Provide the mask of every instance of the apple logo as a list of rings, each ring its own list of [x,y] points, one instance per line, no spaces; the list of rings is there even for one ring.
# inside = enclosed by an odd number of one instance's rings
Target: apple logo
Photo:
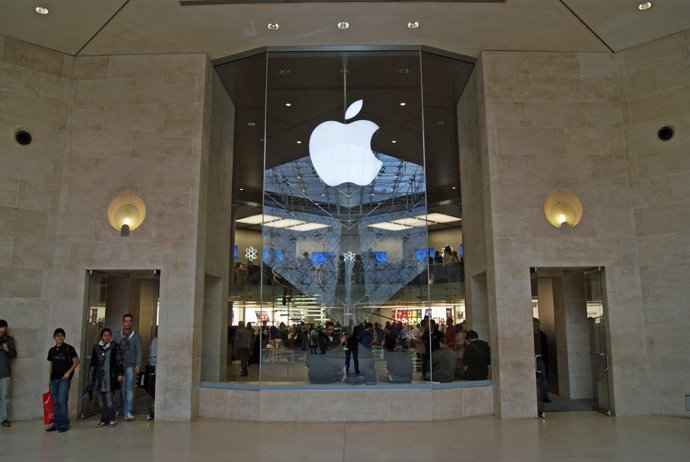
[[[373,121],[361,120],[349,124],[332,121],[323,122],[314,129],[311,135],[309,144],[310,158],[319,177],[329,186],[335,186],[349,182],[362,186],[370,184],[375,178],[382,166],[382,162],[375,157],[371,149],[371,138],[379,127]],[[358,100],[350,105],[345,114],[345,120],[349,120],[360,112],[364,100]]]

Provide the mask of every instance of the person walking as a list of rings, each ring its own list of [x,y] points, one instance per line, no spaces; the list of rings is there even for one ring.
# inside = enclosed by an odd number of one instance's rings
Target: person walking
[[[141,338],[137,332],[133,329],[133,315],[128,313],[123,316],[123,328],[115,336],[114,340],[118,345],[121,352],[124,369],[124,382],[122,388],[122,400],[124,417],[125,421],[130,421],[134,420],[133,411],[134,404],[135,384],[136,377],[140,372],[142,360],[142,353]]]
[[[48,432],[56,431],[63,433],[69,430],[68,406],[69,392],[74,371],[79,364],[79,358],[74,347],[65,342],[66,335],[64,329],[58,327],[54,332],[53,337],[55,342],[55,346],[51,347],[48,352],[47,359],[50,363],[49,368],[51,397],[54,404],[54,415],[52,425],[45,430]]]

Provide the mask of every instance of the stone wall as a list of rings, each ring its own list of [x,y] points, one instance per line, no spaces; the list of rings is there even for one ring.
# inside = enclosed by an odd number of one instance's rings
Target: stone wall
[[[636,342],[635,351],[647,350],[647,362],[650,372],[651,404],[650,411],[654,413],[687,416],[684,398],[690,391],[690,286],[687,279],[690,272],[690,135],[690,30],[618,53],[616,57],[622,85],[625,137],[631,173],[632,198],[637,235],[644,307],[644,323],[639,329],[626,332]],[[662,126],[673,126],[676,135],[668,141],[661,141],[656,134]]]

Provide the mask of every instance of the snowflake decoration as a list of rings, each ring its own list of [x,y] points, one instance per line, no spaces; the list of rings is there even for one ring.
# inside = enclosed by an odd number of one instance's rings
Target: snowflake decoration
[[[253,261],[257,259],[258,253],[257,249],[253,248],[253,246],[249,246],[251,247],[245,249],[245,256],[248,260]]]
[[[344,254],[344,260],[347,261],[353,262],[355,259],[355,254],[351,251],[349,251]]]

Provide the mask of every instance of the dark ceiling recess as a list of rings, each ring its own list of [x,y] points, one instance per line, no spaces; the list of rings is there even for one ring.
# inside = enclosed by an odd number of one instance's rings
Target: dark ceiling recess
[[[180,0],[181,6],[206,5],[233,4],[255,4],[278,3],[348,3],[367,2],[371,0]],[[377,2],[413,3],[505,3],[505,0],[377,0]]]
[[[423,81],[421,101],[407,101],[407,111],[401,111],[400,116],[387,112],[378,112],[375,105],[366,106],[367,115],[375,120],[383,132],[399,133],[395,156],[404,161],[415,161],[419,152],[418,144],[405,142],[405,136],[412,138],[420,136],[418,127],[424,127],[425,174],[428,209],[461,217],[460,183],[457,126],[457,105],[474,65],[474,59],[422,47],[396,48],[392,50],[371,50],[360,46],[356,51],[340,50],[310,50],[262,49],[239,56],[215,60],[215,68],[236,108],[234,134],[233,200],[236,218],[260,212],[263,190],[266,83],[271,89],[284,88],[284,93],[271,91],[269,128],[268,138],[273,140],[285,137],[279,152],[271,152],[269,169],[302,158],[305,154],[305,144],[296,145],[293,140],[300,139],[307,143],[311,132],[317,123],[341,113],[342,107],[324,108],[325,95],[342,91],[342,60],[333,58],[335,53],[342,53],[351,76],[367,74],[367,88],[354,88],[350,91],[366,101],[374,101],[381,88],[395,100]],[[280,119],[281,112],[271,106],[281,104],[283,100],[297,102],[290,111],[295,116],[285,120]],[[306,75],[318,75],[318,88],[302,79]],[[410,54],[421,66],[421,71],[410,66]],[[377,148],[376,136],[372,145],[374,149],[383,152]],[[358,59],[346,60],[356,54]]]
[[[659,139],[666,141],[670,140],[674,135],[674,131],[673,127],[669,126],[663,126],[663,127],[659,129],[658,134]]]
[[[23,145],[27,145],[31,143],[32,141],[32,136],[28,131],[22,130],[18,130],[15,134],[15,139],[18,144]]]

